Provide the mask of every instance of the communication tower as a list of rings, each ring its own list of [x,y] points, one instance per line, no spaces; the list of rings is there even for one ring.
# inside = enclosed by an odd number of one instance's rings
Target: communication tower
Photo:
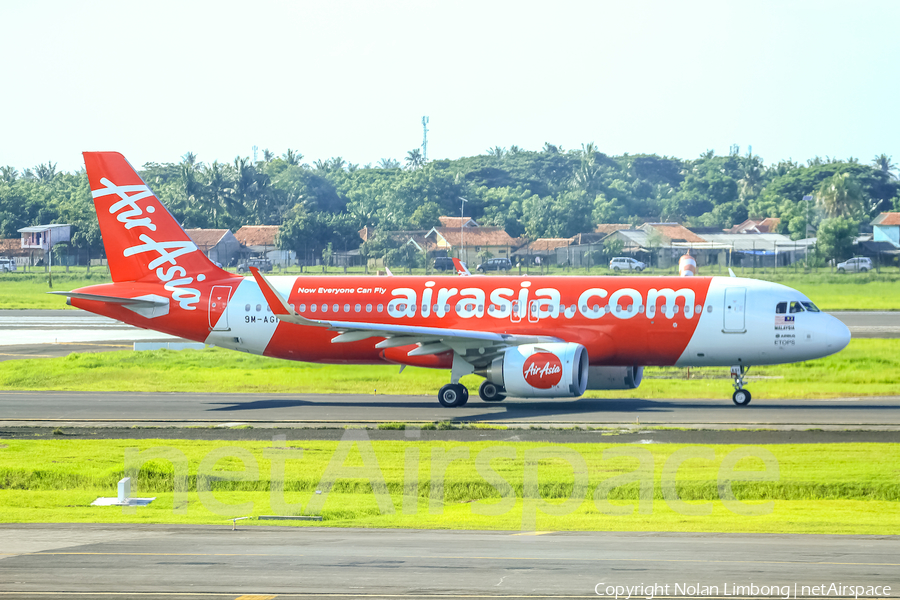
[[[427,161],[427,136],[428,130],[427,126],[429,122],[429,116],[422,116],[423,134],[423,138],[422,147],[423,163]]]
[[[254,145],[252,147],[253,155],[253,159],[254,165],[257,161],[258,146]]]

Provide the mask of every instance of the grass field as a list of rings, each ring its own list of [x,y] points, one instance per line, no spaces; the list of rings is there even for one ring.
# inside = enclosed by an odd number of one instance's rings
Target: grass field
[[[264,442],[223,442],[172,440],[73,440],[21,441],[0,439],[0,506],[4,522],[224,523],[228,517],[273,514],[309,514],[322,516],[324,526],[493,529],[515,530],[708,531],[900,535],[900,444],[817,444],[740,447],[732,445],[695,446],[666,444],[639,447],[607,444],[546,445],[527,443],[377,442],[295,442],[279,450]],[[186,472],[177,474],[180,494],[175,491],[176,472],[171,463],[156,459],[130,469],[134,496],[158,497],[150,506],[133,509],[88,506],[98,496],[115,496],[116,482],[124,475],[127,449],[161,449],[185,461]],[[732,482],[733,500],[726,503],[725,480]],[[284,494],[272,492],[272,480],[283,481]],[[739,472],[731,475],[723,471],[730,460]],[[238,482],[240,471],[251,473]]]
[[[766,272],[748,270],[737,275],[779,282],[799,290],[810,298],[823,310],[900,310],[900,273],[895,269],[885,269],[880,273],[852,274],[839,275],[826,272],[796,273],[787,269],[774,273],[770,270]],[[38,272],[4,274],[0,276],[0,309],[38,308],[43,309],[66,309],[64,298],[46,294],[50,289],[46,273]],[[105,268],[94,267],[88,279],[83,268],[72,268],[66,274],[62,268],[54,269],[52,290],[63,291],[110,281]],[[589,272],[585,269],[553,269],[552,275],[609,275],[609,271],[594,269]],[[331,269],[327,275],[343,275],[343,269]],[[321,269],[317,269],[303,274],[322,275]],[[294,275],[301,275],[297,268],[285,272]],[[419,270],[413,274],[424,275],[424,270]],[[676,274],[666,271],[652,274]],[[354,274],[363,274],[360,268]],[[272,274],[283,274],[276,270]]]
[[[0,390],[120,391],[191,392],[200,389],[210,392],[331,393],[434,395],[449,377],[445,371],[409,367],[399,374],[397,366],[360,366],[324,365],[286,361],[213,348],[201,350],[135,352],[131,351],[75,354],[60,358],[7,361],[0,370]],[[748,387],[756,399],[797,398],[821,398],[900,394],[896,376],[900,369],[900,339],[860,339],[852,341],[846,350],[832,356],[810,362],[754,368],[750,373]],[[694,368],[690,370],[674,368],[647,368],[643,384],[636,390],[590,391],[587,397],[638,398],[727,398],[732,392],[728,369],[722,368]],[[474,391],[481,382],[480,377],[468,376],[460,380]]]

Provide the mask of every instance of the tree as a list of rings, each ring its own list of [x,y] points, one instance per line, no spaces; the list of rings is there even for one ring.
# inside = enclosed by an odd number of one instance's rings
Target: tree
[[[896,178],[896,176],[893,172],[896,168],[895,164],[891,162],[892,157],[882,153],[874,158],[872,162],[873,166],[887,175],[892,178]]]
[[[820,183],[815,195],[817,204],[829,218],[844,217],[848,218],[859,213],[863,210],[863,196],[859,185],[855,180],[850,178],[849,173],[838,173]]]
[[[852,242],[858,231],[858,222],[842,217],[834,217],[822,222],[817,233],[817,246],[819,254],[829,260],[841,261],[852,256]]]
[[[326,267],[332,266],[333,253],[333,246],[332,242],[328,242],[326,246],[323,250],[322,255],[323,262]]]
[[[275,157],[274,153],[268,149],[264,149],[263,152],[263,161],[267,163],[271,162]]]
[[[303,155],[290,149],[288,149],[282,156],[285,163],[290,166],[299,166],[300,162],[303,157]]]
[[[414,149],[409,151],[405,160],[406,160],[407,168],[413,170],[419,169],[420,167],[424,166],[424,162],[421,151],[418,147]]]
[[[378,168],[383,169],[399,169],[401,165],[399,161],[391,158],[381,158],[378,163]]]
[[[614,237],[610,237],[603,242],[603,251],[607,258],[611,259],[622,254],[624,247],[624,242],[620,239]]]
[[[0,181],[10,184],[14,184],[18,176],[18,170],[11,166],[4,166],[0,168]]]
[[[574,188],[593,195],[596,191],[600,182],[600,169],[597,164],[596,149],[594,143],[582,144],[581,159],[580,164],[572,179],[572,184]]]
[[[48,183],[53,180],[56,175],[56,163],[52,163],[49,161],[45,164],[39,164],[34,169],[34,176],[43,183]]]
[[[184,164],[193,167],[198,167],[202,164],[197,162],[197,155],[194,153],[189,151],[182,156],[182,164]]]

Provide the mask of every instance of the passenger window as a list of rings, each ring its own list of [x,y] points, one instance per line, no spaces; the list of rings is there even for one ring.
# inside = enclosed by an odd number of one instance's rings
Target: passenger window
[[[787,311],[787,302],[781,302],[776,305],[776,314],[785,314]]]
[[[791,301],[790,306],[790,313],[799,313],[804,311],[803,307],[800,302],[795,301]]]

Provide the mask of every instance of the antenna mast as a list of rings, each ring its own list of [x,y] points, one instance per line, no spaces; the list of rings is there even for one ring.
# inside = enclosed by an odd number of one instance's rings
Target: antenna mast
[[[427,126],[429,122],[429,116],[422,116],[423,134],[423,140],[422,145],[423,153],[423,163],[427,162],[427,136],[428,130]]]

